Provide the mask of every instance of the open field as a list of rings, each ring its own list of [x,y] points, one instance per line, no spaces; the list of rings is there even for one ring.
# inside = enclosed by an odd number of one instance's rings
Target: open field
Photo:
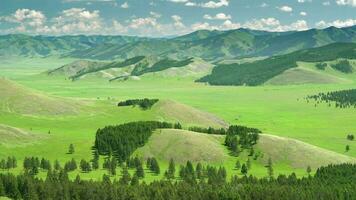
[[[44,157],[52,160],[58,159],[63,163],[73,157],[78,161],[83,158],[90,160],[92,155],[90,149],[93,144],[96,130],[104,126],[139,120],[165,119],[182,121],[183,126],[194,124],[200,124],[206,126],[211,122],[225,122],[231,124],[236,124],[259,128],[265,133],[299,140],[326,150],[352,157],[356,157],[356,143],[346,140],[347,134],[356,133],[356,113],[354,108],[339,109],[322,104],[315,106],[303,99],[307,95],[356,87],[352,81],[339,84],[301,85],[245,87],[211,86],[196,83],[190,78],[156,78],[152,76],[143,77],[139,80],[133,80],[122,82],[109,82],[101,79],[91,78],[73,82],[59,76],[53,76],[49,77],[40,73],[73,61],[69,59],[47,58],[45,59],[11,59],[0,64],[0,74],[27,87],[32,88],[32,94],[49,94],[51,99],[55,102],[64,97],[71,97],[60,102],[66,101],[80,103],[79,113],[53,116],[47,114],[39,113],[32,115],[23,115],[18,112],[0,110],[0,123],[9,126],[19,128],[23,131],[30,132],[41,139],[25,146],[0,145],[0,157],[14,154],[20,161],[26,156],[35,156]],[[163,114],[155,107],[147,111],[129,107],[120,108],[116,107],[117,101],[132,98],[143,98],[145,97],[177,102],[192,113],[203,113],[208,112],[216,116],[205,118],[197,123],[188,123],[195,117],[186,112],[179,112],[182,107],[178,105],[177,118]],[[295,172],[299,175],[306,175],[304,166],[294,165],[282,159],[275,159],[275,174]],[[250,172],[259,176],[266,176],[266,171],[263,162],[253,161],[253,166]],[[239,172],[233,169],[237,158],[228,156],[224,163],[230,175]],[[105,171],[101,170],[90,174],[83,174],[84,178],[100,177]],[[76,152],[72,155],[67,154],[68,147],[72,142],[75,146]],[[39,101],[27,101],[28,106],[36,106]],[[350,145],[350,152],[345,152],[345,145]],[[246,155],[242,155],[240,159],[245,163]],[[162,162],[162,168],[166,168],[167,163]],[[168,104],[165,109],[172,109]],[[226,156],[229,150],[224,149]]]

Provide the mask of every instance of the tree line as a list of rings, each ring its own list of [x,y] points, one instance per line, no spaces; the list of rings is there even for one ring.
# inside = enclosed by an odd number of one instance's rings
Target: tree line
[[[119,108],[121,106],[138,106],[142,109],[145,110],[150,109],[153,105],[159,101],[159,99],[151,99],[146,98],[142,99],[131,99],[120,102],[118,104]]]
[[[170,199],[207,199],[211,200],[230,199],[262,200],[269,199],[303,199],[307,200],[312,199],[333,199],[337,200],[352,199],[356,196],[356,164],[351,164],[331,165],[319,168],[314,176],[299,178],[293,173],[289,175],[280,175],[275,178],[258,178],[251,176],[244,176],[240,177],[234,176],[227,181],[225,173],[223,168],[206,168],[210,175],[210,179],[196,181],[192,181],[191,176],[198,176],[198,167],[193,171],[192,165],[187,163],[181,173],[185,174],[183,179],[178,181],[173,181],[166,179],[149,183],[139,182],[135,179],[126,179],[127,171],[123,173],[122,177],[118,180],[112,180],[105,174],[101,181],[82,180],[79,175],[73,180],[68,179],[68,174],[64,171],[49,170],[45,179],[40,179],[28,174],[15,175],[11,174],[0,174],[0,196],[5,196],[13,199],[36,200],[59,199],[74,199],[79,200],[98,199],[102,200],[151,199],[163,200]]]
[[[309,104],[309,100],[313,100],[315,102],[315,106],[318,104],[323,102],[328,104],[329,108],[333,104],[334,104],[336,108],[348,108],[352,107],[356,108],[356,89],[351,89],[347,90],[343,90],[330,92],[315,94],[317,95],[310,95],[306,97],[306,99]]]

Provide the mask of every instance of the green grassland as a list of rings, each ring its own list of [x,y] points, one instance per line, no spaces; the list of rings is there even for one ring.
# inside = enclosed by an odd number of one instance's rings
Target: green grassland
[[[48,58],[25,59],[13,58],[0,63],[0,75],[24,85],[7,92],[23,101],[23,108],[28,108],[41,106],[41,99],[50,99],[50,109],[45,113],[37,111],[29,115],[17,109],[6,110],[0,109],[0,124],[23,133],[27,133],[35,141],[22,145],[0,144],[0,158],[10,155],[14,155],[20,160],[27,156],[35,156],[44,157],[52,160],[59,159],[62,164],[73,157],[78,161],[82,159],[91,160],[91,148],[93,144],[96,130],[104,126],[139,120],[157,120],[182,121],[184,126],[195,124],[203,126],[214,125],[236,124],[259,128],[265,133],[287,138],[278,140],[282,152],[286,149],[294,153],[283,157],[274,156],[276,152],[267,150],[275,147],[274,143],[268,142],[263,143],[269,148],[260,147],[261,151],[265,151],[265,159],[269,155],[276,158],[275,163],[275,174],[295,172],[299,175],[306,175],[305,166],[294,163],[293,159],[284,159],[290,155],[301,156],[302,153],[295,153],[295,149],[286,147],[296,144],[304,147],[309,159],[315,159],[310,165],[317,166],[333,159],[344,161],[350,161],[352,157],[356,157],[356,143],[346,140],[347,134],[356,133],[356,113],[354,108],[340,109],[321,104],[316,107],[311,103],[306,103],[305,96],[321,92],[355,88],[356,84],[352,80],[336,84],[322,84],[282,85],[278,86],[268,85],[253,87],[210,86],[199,83],[194,83],[194,78],[174,77],[163,77],[145,76],[138,80],[133,80],[118,82],[111,82],[93,77],[79,81],[71,81],[59,76],[47,76],[41,72],[56,68],[74,61],[70,59]],[[127,107],[117,108],[116,103],[121,100],[144,97],[162,99],[164,104],[147,111],[137,108]],[[222,146],[222,141],[218,141],[214,146],[225,151],[224,164],[228,170],[229,175],[240,172],[234,168],[237,158],[230,156],[228,150]],[[254,161],[250,172],[258,176],[266,176],[265,160]],[[54,115],[57,103],[78,108],[76,113],[61,113]],[[100,170],[87,174],[80,174],[85,178],[100,178],[105,171]],[[67,154],[68,147],[72,142],[75,146],[76,151],[73,155]],[[25,96],[19,96],[18,91],[25,87],[29,87]],[[38,96],[39,101],[27,101],[26,96]],[[247,155],[242,155],[238,158],[243,164],[247,159]],[[315,70],[312,64],[303,63],[303,67]],[[167,162],[161,157],[161,168],[165,169]],[[152,175],[147,175],[147,181],[159,178]],[[350,152],[345,152],[346,144],[350,145]],[[333,72],[328,69],[324,73],[332,75]],[[21,169],[10,170],[19,174]],[[212,141],[208,136],[204,136],[205,140]],[[73,172],[69,176],[74,177],[77,172]],[[316,158],[322,154],[325,159]],[[2,88],[0,96],[6,88]],[[1,97],[0,102],[5,101]],[[311,156],[318,152],[315,157]],[[44,176],[45,172],[39,174]],[[344,77],[350,80],[355,79]],[[212,114],[202,114],[208,112]]]

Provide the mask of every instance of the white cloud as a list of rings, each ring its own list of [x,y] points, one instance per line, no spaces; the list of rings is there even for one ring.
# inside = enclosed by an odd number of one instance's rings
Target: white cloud
[[[186,0],[168,0],[175,3],[185,3],[185,6],[194,7],[192,6],[207,8],[219,8],[225,6],[229,6],[229,0],[222,0],[214,1],[210,1],[203,3],[197,3],[192,1]]]
[[[324,6],[329,6],[331,3],[328,1],[326,1],[321,4]]]
[[[155,18],[160,18],[162,15],[158,13],[151,11],[150,14],[151,15]]]
[[[234,23],[229,20],[228,20],[224,21],[224,22],[221,27],[223,29],[236,29],[241,28],[241,24],[239,23]]]
[[[280,11],[285,12],[292,12],[293,10],[293,8],[289,6],[284,6],[280,7],[277,7]]]
[[[128,2],[123,2],[125,3],[121,4],[121,8],[122,8],[126,9],[130,7],[129,6]]]
[[[347,5],[351,6],[356,7],[356,0],[336,0],[336,3],[339,5]]]
[[[185,26],[182,22],[182,18],[178,15],[172,15],[171,18],[172,18],[174,22],[174,26],[177,28],[185,28]]]
[[[298,0],[298,3],[301,3],[312,2],[312,0]]]
[[[274,31],[279,32],[297,30],[295,31],[300,31],[308,29],[307,21],[303,20],[299,20],[290,24],[287,24],[283,25],[278,19],[274,18],[262,18],[260,19],[255,19],[247,22],[242,25],[242,27],[243,27],[255,30]]]
[[[307,16],[307,13],[303,11],[299,13],[301,14],[299,15],[303,16]]]
[[[193,2],[189,2],[185,3],[185,6],[194,7],[192,6],[197,6],[197,4]]]
[[[45,23],[46,19],[45,15],[40,11],[33,10],[27,9],[17,9],[11,16],[5,17],[4,16],[5,21],[21,24],[19,25],[24,26],[29,26],[36,27],[41,26]]]
[[[231,15],[227,15],[224,13],[219,13],[214,16],[213,16],[207,14],[203,16],[204,19],[213,20],[230,20],[232,18]]]
[[[211,26],[210,25],[210,24],[206,22],[203,23],[199,22],[197,23],[195,23],[191,25],[192,30],[196,31],[197,30],[210,30],[215,28]]]
[[[227,0],[220,0],[216,2],[214,1],[210,1],[206,3],[204,3],[200,6],[207,8],[218,8],[223,6],[227,6],[229,5],[229,1]]]
[[[339,28],[352,26],[356,25],[356,19],[347,19],[345,20],[337,20],[330,22],[325,22],[324,20],[320,21],[315,24],[317,26],[315,27],[321,28],[325,28],[330,26],[334,26]]]

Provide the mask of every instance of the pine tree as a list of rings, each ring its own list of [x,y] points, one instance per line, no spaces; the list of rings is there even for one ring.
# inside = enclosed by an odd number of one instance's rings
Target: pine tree
[[[61,169],[60,162],[57,160],[55,160],[54,169],[58,171],[59,170]]]
[[[248,169],[246,165],[244,163],[241,168],[241,172],[244,176],[245,175],[248,173]]]
[[[173,159],[170,159],[169,165],[167,173],[167,179],[174,179],[175,175],[175,171],[176,171],[175,167],[175,163]]]
[[[72,144],[70,144],[69,147],[68,152],[69,154],[73,154],[75,151],[74,145]]]
[[[274,173],[273,169],[273,165],[272,160],[270,157],[268,160],[268,167],[267,165],[268,174],[269,178],[273,178]]]
[[[100,158],[98,150],[95,150],[94,153],[94,157],[92,161],[92,166],[93,170],[95,170],[99,169],[99,158]]]
[[[120,183],[126,185],[130,182],[131,178],[131,177],[128,171],[127,167],[124,167],[122,171],[122,176],[119,181]]]
[[[350,149],[350,146],[348,145],[347,144],[345,149],[347,153]]]
[[[310,166],[307,166],[307,170],[306,170],[309,176],[310,176],[310,174],[312,170]]]
[[[139,177],[135,174],[132,178],[130,183],[132,187],[133,186],[140,184],[139,183]]]
[[[145,174],[144,175],[144,170],[141,162],[137,164],[139,165],[136,166],[136,170],[135,175],[139,178],[144,178]]]
[[[238,159],[235,165],[235,167],[237,170],[241,169],[241,164],[239,160]]]

